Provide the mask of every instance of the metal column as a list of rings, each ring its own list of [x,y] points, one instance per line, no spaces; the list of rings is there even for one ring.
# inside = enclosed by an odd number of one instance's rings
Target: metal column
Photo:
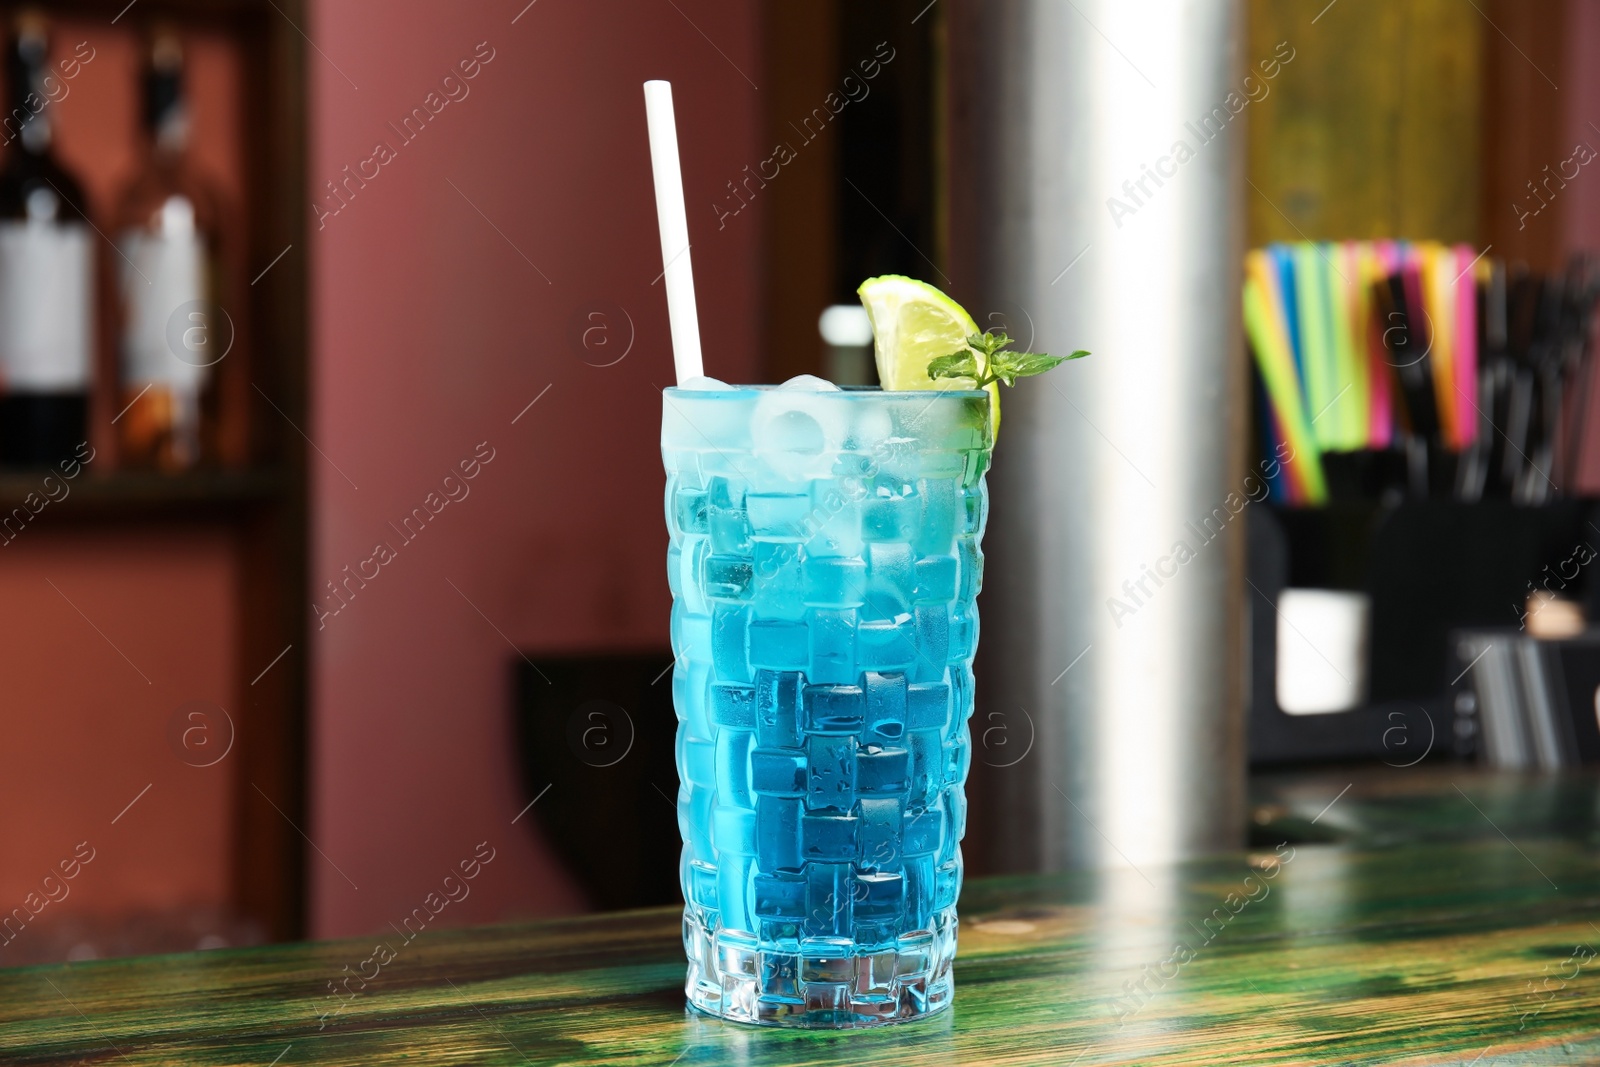
[[[1052,353],[1087,347],[1093,355],[1005,392],[986,553],[974,752],[974,814],[968,844],[982,870],[1154,864],[1240,845],[1244,823],[1243,610],[1245,369],[1239,321],[1247,106],[1232,110],[1242,98],[1244,14],[1238,0],[954,0],[947,22],[952,285],[1021,341]]]

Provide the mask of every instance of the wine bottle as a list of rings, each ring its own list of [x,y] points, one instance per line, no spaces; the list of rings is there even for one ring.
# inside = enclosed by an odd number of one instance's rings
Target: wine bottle
[[[94,342],[94,236],[85,213],[86,203],[79,183],[52,154],[53,103],[49,85],[61,85],[50,73],[47,23],[35,12],[19,13],[5,58],[8,112],[0,122],[0,137],[6,141],[5,163],[0,168],[0,464],[44,465],[67,459],[84,443]]]
[[[181,40],[173,30],[161,26],[151,33],[143,87],[144,145],[140,170],[121,195],[116,221],[118,291],[120,296],[120,409],[117,426],[120,458],[125,464],[174,470],[191,467],[216,451],[214,369],[232,343],[231,323],[216,302],[220,200],[190,159],[188,113]]]

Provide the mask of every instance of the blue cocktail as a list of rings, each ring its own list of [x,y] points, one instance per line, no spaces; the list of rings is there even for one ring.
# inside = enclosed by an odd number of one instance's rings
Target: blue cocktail
[[[688,998],[696,1008],[731,1020],[806,1026],[853,1026],[916,1018],[950,1003],[969,747],[986,488],[993,437],[988,393],[968,390],[897,392],[796,388],[666,389],[661,443],[666,470],[678,772]]]

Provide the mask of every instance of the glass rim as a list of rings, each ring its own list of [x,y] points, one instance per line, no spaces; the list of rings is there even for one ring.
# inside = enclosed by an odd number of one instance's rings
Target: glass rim
[[[879,386],[843,385],[834,390],[789,390],[797,395],[862,398],[924,398],[935,400],[943,398],[964,399],[989,398],[988,389],[963,388],[916,390],[885,390]],[[737,396],[743,394],[774,392],[781,390],[779,385],[734,385],[725,390],[684,389],[674,385],[662,390],[663,394],[673,394],[677,396]]]

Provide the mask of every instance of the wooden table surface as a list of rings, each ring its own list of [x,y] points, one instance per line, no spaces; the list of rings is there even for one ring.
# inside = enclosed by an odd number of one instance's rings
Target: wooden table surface
[[[0,1064],[330,1064],[835,1064],[1392,1064],[1600,1063],[1600,778],[1530,778],[1422,768],[1258,780],[1251,851],[1178,867],[1054,877],[975,880],[964,893],[954,1009],[932,1020],[855,1033],[755,1030],[685,1013],[677,914],[661,910],[419,936],[335,1016],[326,985],[373,955],[366,940],[0,970]]]

